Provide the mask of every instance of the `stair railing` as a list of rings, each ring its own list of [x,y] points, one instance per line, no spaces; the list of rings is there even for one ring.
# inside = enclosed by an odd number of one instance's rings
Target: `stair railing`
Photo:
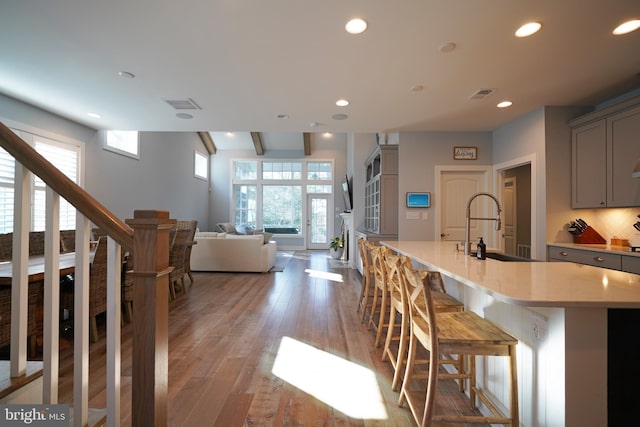
[[[168,264],[169,230],[176,224],[167,211],[134,211],[134,218],[123,222],[84,190],[72,181],[6,126],[0,122],[0,145],[17,160],[15,172],[11,334],[11,377],[18,377],[25,374],[27,357],[26,344],[27,333],[28,287],[28,240],[30,224],[30,173],[36,174],[47,184],[46,214],[43,343],[43,382],[42,403],[58,404],[59,282],[59,201],[61,196],[77,209],[74,300],[74,351],[73,426],[86,426],[89,421],[88,396],[89,372],[89,336],[88,323],[90,236],[91,222],[105,231],[108,236],[107,308],[107,425],[116,426],[120,424],[120,333],[121,307],[120,303],[121,251],[123,247],[134,252],[134,295],[132,397],[132,426],[162,426],[167,424],[168,328]]]

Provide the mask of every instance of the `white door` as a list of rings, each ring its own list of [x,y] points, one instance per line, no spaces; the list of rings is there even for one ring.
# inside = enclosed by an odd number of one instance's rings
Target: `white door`
[[[466,209],[468,201],[472,195],[479,192],[486,191],[488,171],[474,170],[441,170],[440,175],[440,200],[439,207],[440,239],[461,242],[465,239],[466,215]],[[471,221],[470,226],[470,242],[477,242],[479,237],[484,237],[485,243],[489,239],[487,221]],[[484,216],[488,206],[486,197],[481,197],[474,200],[471,213],[472,217]]]
[[[517,255],[517,250],[516,246],[517,238],[516,234],[517,228],[517,215],[516,196],[517,192],[516,177],[509,177],[504,180],[502,195],[503,207],[503,233],[505,253],[513,255]]]
[[[334,235],[328,234],[332,231],[329,223],[330,201],[330,195],[326,194],[311,194],[307,196],[307,249],[328,249],[330,240]],[[339,235],[340,230],[336,230],[335,235]]]

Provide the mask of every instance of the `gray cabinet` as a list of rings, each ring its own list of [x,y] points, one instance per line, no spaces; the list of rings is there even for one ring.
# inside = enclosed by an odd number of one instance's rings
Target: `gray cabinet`
[[[392,236],[397,236],[398,222],[398,145],[381,145],[373,152],[365,163],[366,173],[365,196],[365,211],[364,226],[366,231],[370,233]]]
[[[636,274],[640,274],[640,256],[632,255],[627,255],[623,253],[614,253],[606,251],[600,251],[588,249],[571,248],[549,245],[548,248],[548,257],[550,261],[565,261],[622,271]]]
[[[549,260],[574,262],[580,264],[589,265],[617,270],[621,270],[621,255],[604,252],[597,252],[589,250],[584,250],[552,246],[548,246]]]
[[[640,100],[634,98],[634,100],[581,117],[572,121],[572,208],[622,207],[632,207],[640,205],[640,180],[630,176],[636,162],[640,157],[640,144],[637,139],[640,134],[640,105],[636,105]]]

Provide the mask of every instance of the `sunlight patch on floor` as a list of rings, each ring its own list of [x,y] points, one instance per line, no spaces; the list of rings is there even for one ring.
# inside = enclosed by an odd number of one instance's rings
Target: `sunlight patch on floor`
[[[308,269],[305,269],[305,273],[309,274],[310,277],[312,277],[324,279],[336,282],[344,282],[342,274],[332,273],[324,271]]]
[[[358,419],[365,419],[381,420],[389,419],[375,374],[371,370],[286,336],[282,340],[272,369],[272,373],[287,382],[350,417]]]

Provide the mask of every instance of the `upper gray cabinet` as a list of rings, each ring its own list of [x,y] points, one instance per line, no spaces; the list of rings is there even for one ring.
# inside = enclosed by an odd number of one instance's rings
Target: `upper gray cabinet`
[[[572,133],[572,208],[621,207],[640,207],[640,179],[631,178],[631,174],[636,162],[640,157],[640,106],[627,102],[618,106],[610,107],[581,117],[571,121]],[[634,98],[636,104],[640,101]]]

